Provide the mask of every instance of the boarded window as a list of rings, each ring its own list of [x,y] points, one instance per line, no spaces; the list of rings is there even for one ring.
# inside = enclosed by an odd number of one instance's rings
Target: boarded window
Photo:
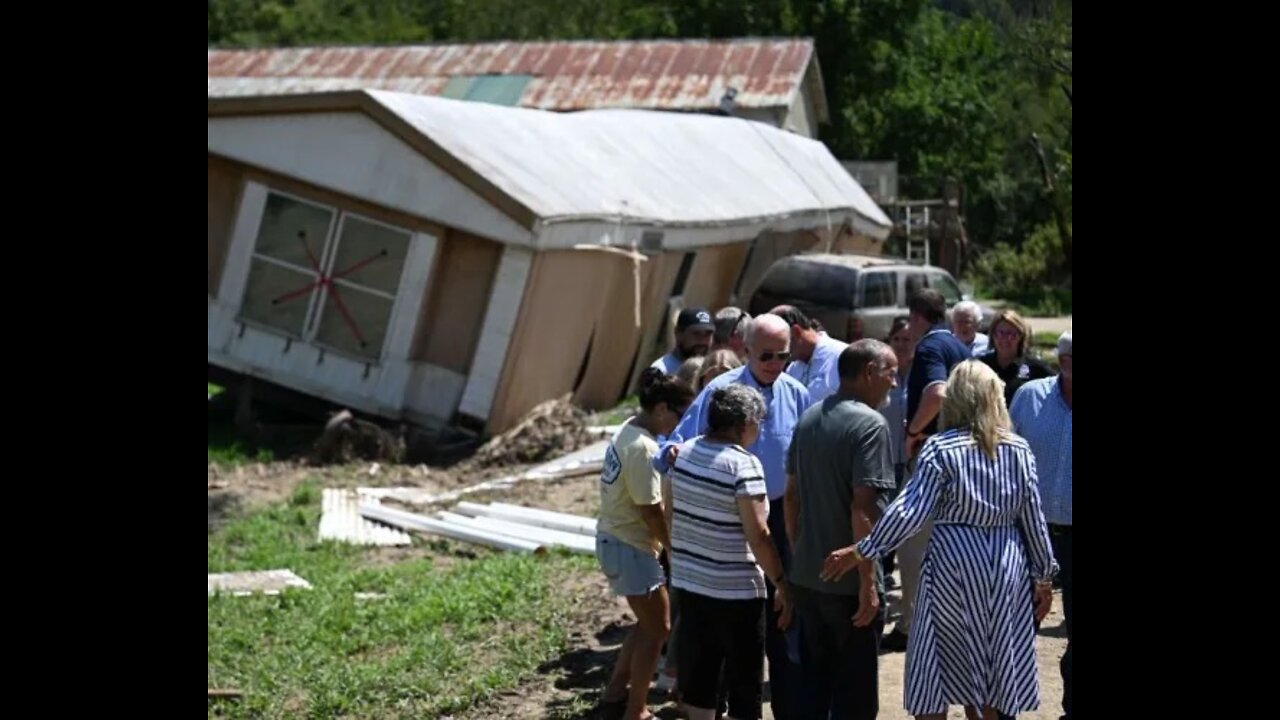
[[[268,195],[252,259],[240,316],[243,320],[362,359],[374,361],[380,359],[411,238],[408,231],[274,192]]]
[[[405,231],[346,214],[343,219],[330,263],[332,284],[326,292],[315,336],[318,343],[349,354],[376,359],[381,353],[409,247],[410,235]]]

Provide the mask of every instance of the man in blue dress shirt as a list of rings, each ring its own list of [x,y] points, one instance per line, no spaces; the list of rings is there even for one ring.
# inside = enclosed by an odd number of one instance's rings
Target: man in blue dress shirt
[[[1072,542],[1072,335],[1069,330],[1060,336],[1057,349],[1060,366],[1060,376],[1030,381],[1019,388],[1012,401],[1010,415],[1016,432],[1027,440],[1035,456],[1043,512],[1049,525],[1053,550],[1060,567],[1059,575],[1068,644],[1060,665],[1063,682],[1063,719],[1070,720],[1071,714]]]

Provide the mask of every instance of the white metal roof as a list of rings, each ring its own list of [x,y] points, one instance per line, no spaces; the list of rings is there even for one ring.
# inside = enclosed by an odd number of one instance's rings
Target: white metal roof
[[[671,227],[732,227],[777,221],[810,226],[838,226],[847,219],[862,232],[883,238],[891,226],[890,220],[820,142],[753,121],[729,117],[637,110],[598,110],[564,114],[381,91],[368,91],[372,98],[534,212],[545,226],[568,222],[628,220]]]
[[[374,90],[298,99],[272,98],[210,99],[210,150],[292,174],[310,164],[339,164],[349,171],[327,167],[327,178],[302,178],[413,212],[419,204],[425,216],[464,228],[468,218],[430,217],[453,211],[432,199],[432,164],[408,163],[389,149],[372,159],[361,157],[368,132],[342,123],[338,113],[321,122],[319,113],[360,111],[437,163],[462,165],[453,174],[528,229],[524,241],[512,233],[484,233],[509,242],[527,242],[539,248],[564,248],[582,244],[632,244],[647,229],[661,230],[666,248],[699,246],[746,240],[766,231],[837,229],[846,224],[863,234],[883,240],[890,233],[891,221],[821,143],[762,123],[737,118],[690,113],[616,109],[561,113]]]

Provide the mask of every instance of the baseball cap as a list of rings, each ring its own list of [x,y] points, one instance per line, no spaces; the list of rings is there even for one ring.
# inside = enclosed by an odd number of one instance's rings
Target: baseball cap
[[[714,325],[710,314],[705,308],[686,308],[679,313],[676,324],[676,331],[679,332],[692,327],[699,330],[714,330]]]

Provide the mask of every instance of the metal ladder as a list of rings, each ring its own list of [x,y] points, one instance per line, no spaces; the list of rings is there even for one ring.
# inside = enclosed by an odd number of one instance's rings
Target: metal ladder
[[[904,224],[906,243],[906,253],[908,261],[915,264],[930,265],[930,245],[928,241],[930,224],[930,208],[927,206],[917,209],[908,204],[904,209],[905,213]]]

